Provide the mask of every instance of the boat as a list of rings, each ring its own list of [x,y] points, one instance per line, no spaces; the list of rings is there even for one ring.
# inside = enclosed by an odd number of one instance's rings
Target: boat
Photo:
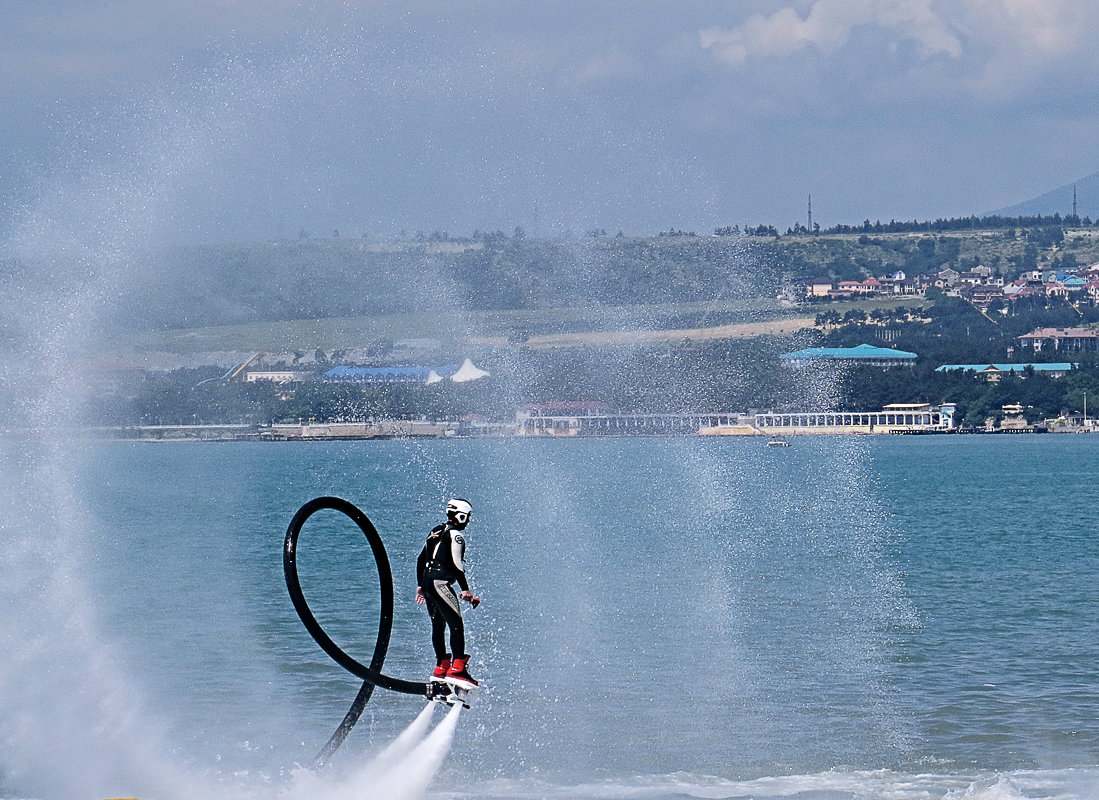
[[[772,447],[789,447],[790,445],[789,441],[779,440],[772,440],[767,442],[767,446]]]

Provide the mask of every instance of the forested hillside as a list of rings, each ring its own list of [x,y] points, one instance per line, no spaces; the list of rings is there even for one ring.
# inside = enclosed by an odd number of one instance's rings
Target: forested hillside
[[[1070,267],[1099,260],[1099,231],[1081,220],[1078,228],[1066,228],[1060,218],[992,218],[995,227],[964,227],[963,221],[924,223],[873,223],[811,235],[803,229],[784,235],[762,226],[742,236],[738,227],[703,236],[674,231],[651,237],[606,236],[599,232],[576,238],[536,239],[521,234],[483,233],[457,238],[438,234],[388,242],[332,238],[178,248],[131,257],[107,271],[119,287],[107,310],[108,321],[125,330],[192,328],[261,322],[465,309],[472,311],[601,307],[775,297],[784,282],[821,274],[838,282],[882,275],[900,269],[913,276],[951,267],[961,272],[981,264],[1008,280],[1029,269]],[[36,282],[79,282],[80,269],[59,263],[23,263],[8,257],[1,278],[12,289],[33,290]]]

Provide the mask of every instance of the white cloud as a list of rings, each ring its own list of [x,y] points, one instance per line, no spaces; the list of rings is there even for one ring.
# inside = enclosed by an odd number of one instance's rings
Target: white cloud
[[[738,27],[729,29],[711,28],[700,32],[702,47],[713,52],[718,59],[733,65],[740,65],[753,58],[770,57],[784,57],[812,46],[826,55],[837,51],[847,43],[854,29],[865,25],[892,31],[898,38],[914,41],[925,54],[943,53],[953,57],[961,56],[962,45],[958,38],[933,10],[931,0],[817,0],[804,18],[793,7],[784,8],[768,16],[757,14]]]
[[[885,102],[890,92],[901,92],[918,103],[936,95],[952,103],[971,102],[982,108],[1000,108],[1071,93],[1099,79],[1099,63],[1091,56],[1092,44],[1099,36],[1099,5],[1071,0],[814,0],[799,5],[791,4],[769,14],[756,13],[735,26],[700,29],[697,42],[715,61],[737,68],[811,52],[847,79],[844,91],[851,95],[851,78],[862,75],[875,96]],[[895,54],[906,51],[916,58],[897,59]],[[855,39],[859,32],[874,34]]]
[[[1071,0],[859,0],[814,0],[804,17],[791,5],[768,15],[756,14],[734,27],[712,27],[699,32],[700,44],[722,62],[740,66],[754,59],[788,56],[810,47],[827,56],[835,53],[847,45],[856,28],[874,28],[885,32],[898,41],[913,41],[924,55],[944,54],[956,59],[964,56],[1007,67],[1016,74],[1033,66],[1062,61],[1081,52],[1099,33],[1099,7]]]

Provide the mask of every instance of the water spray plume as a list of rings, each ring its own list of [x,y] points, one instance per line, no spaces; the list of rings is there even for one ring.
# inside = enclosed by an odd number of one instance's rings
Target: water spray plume
[[[108,641],[97,613],[107,588],[95,585],[88,567],[96,557],[92,543],[100,533],[75,487],[91,467],[70,435],[81,419],[82,392],[72,377],[74,363],[93,352],[105,318],[125,304],[150,250],[170,230],[180,196],[230,148],[253,105],[237,103],[243,95],[262,105],[285,88],[257,83],[251,75],[210,76],[205,88],[183,105],[173,93],[119,109],[101,129],[81,137],[23,211],[4,250],[39,276],[31,285],[44,288],[5,300],[20,352],[8,357],[6,382],[17,390],[4,413],[17,438],[3,443],[7,472],[0,498],[5,537],[0,563],[6,577],[0,590],[0,642],[7,655],[0,663],[0,682],[7,688],[0,699],[0,773],[8,784],[39,798],[105,796],[122,790],[171,797],[218,796],[205,780],[177,763],[151,698],[133,673],[133,665]]]
[[[281,796],[281,800],[421,800],[444,761],[452,745],[462,706],[453,706],[435,729],[425,736],[436,703],[429,703],[403,732],[385,749],[367,762],[344,772],[334,774],[305,771],[296,774],[292,786]]]
[[[380,753],[376,756],[373,763],[378,764],[391,763],[405,758],[419,743],[425,736],[431,721],[433,713],[437,704],[430,701],[409,726],[391,743]]]

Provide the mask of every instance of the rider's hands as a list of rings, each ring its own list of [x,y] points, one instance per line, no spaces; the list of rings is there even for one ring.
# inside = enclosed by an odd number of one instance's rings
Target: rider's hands
[[[474,597],[471,591],[467,590],[461,593],[461,599],[466,601],[470,603],[475,609],[479,603],[481,598]]]
[[[418,587],[415,596],[415,600],[417,604],[426,604],[426,599],[423,594],[422,589]]]

